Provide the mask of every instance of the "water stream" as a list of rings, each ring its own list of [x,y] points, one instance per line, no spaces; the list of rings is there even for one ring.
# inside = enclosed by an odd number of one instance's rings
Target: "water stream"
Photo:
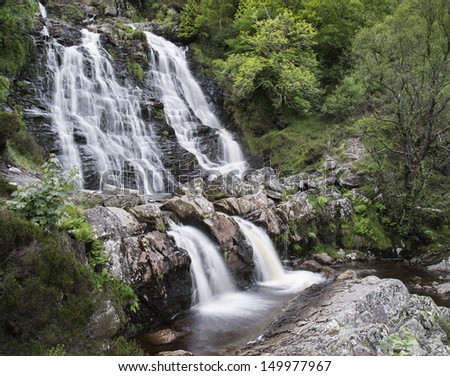
[[[152,83],[159,94],[159,98],[164,105],[165,116],[168,123],[175,131],[179,144],[188,151],[195,155],[201,167],[206,171],[216,170],[222,174],[233,172],[239,175],[248,167],[239,144],[223,126],[209,104],[200,86],[189,69],[184,50],[161,37],[145,31],[150,49],[150,60],[152,79]],[[219,155],[213,155],[204,151],[198,136],[198,130],[201,125],[213,128],[217,134],[219,141]]]
[[[175,241],[178,247],[185,249],[191,257],[191,272],[194,285],[192,298],[193,304],[191,309],[176,319],[170,326],[179,334],[177,341],[165,346],[154,346],[142,341],[144,347],[151,353],[165,350],[186,349],[198,355],[220,355],[231,354],[246,343],[257,338],[280,312],[293,295],[315,283],[324,282],[324,277],[319,274],[306,271],[285,271],[267,234],[261,229],[246,220],[235,217],[253,251],[256,268],[257,282],[251,289],[244,291],[237,290],[217,245],[201,231],[193,227],[172,224],[169,234]]]

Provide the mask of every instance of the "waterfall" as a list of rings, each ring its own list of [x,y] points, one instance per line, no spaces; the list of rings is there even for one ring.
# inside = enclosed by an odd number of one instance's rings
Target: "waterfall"
[[[188,67],[187,61],[183,50],[172,43],[158,36],[146,31],[147,38],[150,48],[150,60],[153,83],[164,106],[165,115],[168,123],[174,130],[180,145],[191,153],[195,155],[201,167],[205,170],[217,170],[224,175],[232,171],[241,176],[247,166],[241,149],[230,133],[224,128],[210,107],[202,90],[190,71]],[[197,132],[200,125],[207,126],[214,129],[218,136],[220,147],[220,153],[215,161],[202,151]]]
[[[193,304],[197,304],[202,305],[212,301],[215,297],[236,291],[232,278],[221,255],[219,254],[219,250],[209,238],[199,230],[191,226],[181,226],[171,223],[171,230],[167,232],[174,240],[178,247],[186,250],[191,258],[191,273],[194,284],[193,299]]]
[[[47,17],[47,12],[45,6],[39,2],[38,2],[40,10],[41,15],[43,19],[46,19]]]
[[[285,274],[283,267],[270,239],[264,230],[256,226],[252,223],[239,217],[233,217],[236,221],[244,234],[246,239],[250,244],[254,252],[254,259],[257,270],[258,278],[261,281],[280,280],[284,278]]]
[[[61,154],[58,156],[63,166],[68,169],[78,165],[88,188],[101,189],[104,183],[115,187],[141,189],[146,194],[165,191],[165,181],[172,179],[170,173],[164,169],[161,160],[161,152],[158,147],[151,125],[142,121],[139,99],[140,89],[124,87],[116,78],[110,57],[100,44],[100,35],[84,29],[82,33],[82,42],[80,46],[65,47],[54,41],[48,42],[48,70],[54,74],[54,90],[51,108],[54,126],[59,137]]]
[[[258,279],[266,285],[274,287],[288,293],[302,290],[314,284],[323,282],[325,278],[319,274],[306,271],[285,271],[274,247],[269,237],[265,231],[252,223],[239,217],[233,217],[238,224],[246,239],[253,249],[254,255],[254,259],[257,270]]]

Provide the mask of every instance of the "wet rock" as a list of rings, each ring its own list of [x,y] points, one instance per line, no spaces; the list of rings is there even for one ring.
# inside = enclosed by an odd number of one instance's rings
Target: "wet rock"
[[[450,273],[450,257],[447,258],[449,259],[445,259],[435,264],[427,266],[427,270],[431,271],[435,271],[447,273]]]
[[[306,270],[314,272],[322,273],[327,276],[331,276],[335,274],[334,270],[328,266],[322,265],[317,262],[317,261],[312,260],[308,260],[301,263],[298,267],[299,269]]]
[[[153,345],[166,345],[171,343],[175,341],[179,336],[179,334],[175,331],[171,329],[163,329],[156,332],[143,334],[142,339],[149,343]]]
[[[253,251],[247,244],[235,221],[226,215],[219,213],[211,218],[205,219],[204,222],[209,228],[210,232],[221,247],[221,249],[224,253],[224,257],[235,282],[241,289],[249,286],[253,279],[255,265],[253,259]]]
[[[437,321],[442,320],[448,321],[449,309],[436,306],[431,298],[409,294],[406,287],[399,280],[389,279],[380,280],[372,275],[360,280],[348,280],[335,282],[322,289],[317,287],[308,289],[293,300],[260,341],[249,346],[239,355],[271,355],[282,356],[287,355],[304,356],[312,354],[320,356],[352,355],[450,355],[450,347],[447,341],[447,335]]]

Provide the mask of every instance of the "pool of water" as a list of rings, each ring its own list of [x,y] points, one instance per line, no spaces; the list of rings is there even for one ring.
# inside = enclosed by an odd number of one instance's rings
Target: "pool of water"
[[[335,267],[336,270],[343,271],[350,269],[354,270],[358,277],[362,278],[370,275],[374,275],[380,278],[392,278],[401,280],[407,287],[410,293],[429,296],[434,300],[437,305],[441,306],[450,307],[450,294],[438,294],[435,290],[433,284],[442,284],[450,281],[450,275],[447,273],[427,271],[426,269],[411,265],[403,261],[371,261],[364,263],[359,263],[346,264],[341,266]]]
[[[176,340],[167,345],[156,345],[147,340],[145,334],[139,337],[142,347],[150,354],[156,354],[162,351],[172,351],[181,349],[192,352],[196,355],[232,355],[251,341],[257,340],[274,320],[278,317],[292,297],[309,285],[310,278],[309,272],[286,272],[287,277],[283,284],[279,282],[259,284],[246,291],[224,294],[207,304],[195,307],[190,310],[179,315],[170,323],[162,329],[170,329],[176,336]],[[374,261],[372,262],[347,264],[335,267],[336,271],[354,270],[358,277],[373,275],[383,278],[401,279],[411,293],[431,296],[438,305],[450,307],[449,294],[443,295],[437,294],[433,289],[433,283],[444,283],[450,281],[450,275],[443,273],[432,272],[413,266],[401,261]],[[308,283],[304,284],[303,276],[307,279]]]

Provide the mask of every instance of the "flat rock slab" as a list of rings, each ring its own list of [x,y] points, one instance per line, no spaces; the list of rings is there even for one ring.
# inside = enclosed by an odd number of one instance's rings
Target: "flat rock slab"
[[[309,355],[331,356],[336,355],[450,355],[450,348],[448,344],[447,335],[442,326],[450,321],[450,309],[436,306],[431,298],[417,295],[410,295],[402,281],[391,279],[380,279],[371,275],[363,279],[339,281],[334,282],[324,288],[312,287],[293,299],[283,314],[272,325],[260,341],[250,344],[238,353],[242,355],[275,355],[279,356],[294,355],[302,356]]]

